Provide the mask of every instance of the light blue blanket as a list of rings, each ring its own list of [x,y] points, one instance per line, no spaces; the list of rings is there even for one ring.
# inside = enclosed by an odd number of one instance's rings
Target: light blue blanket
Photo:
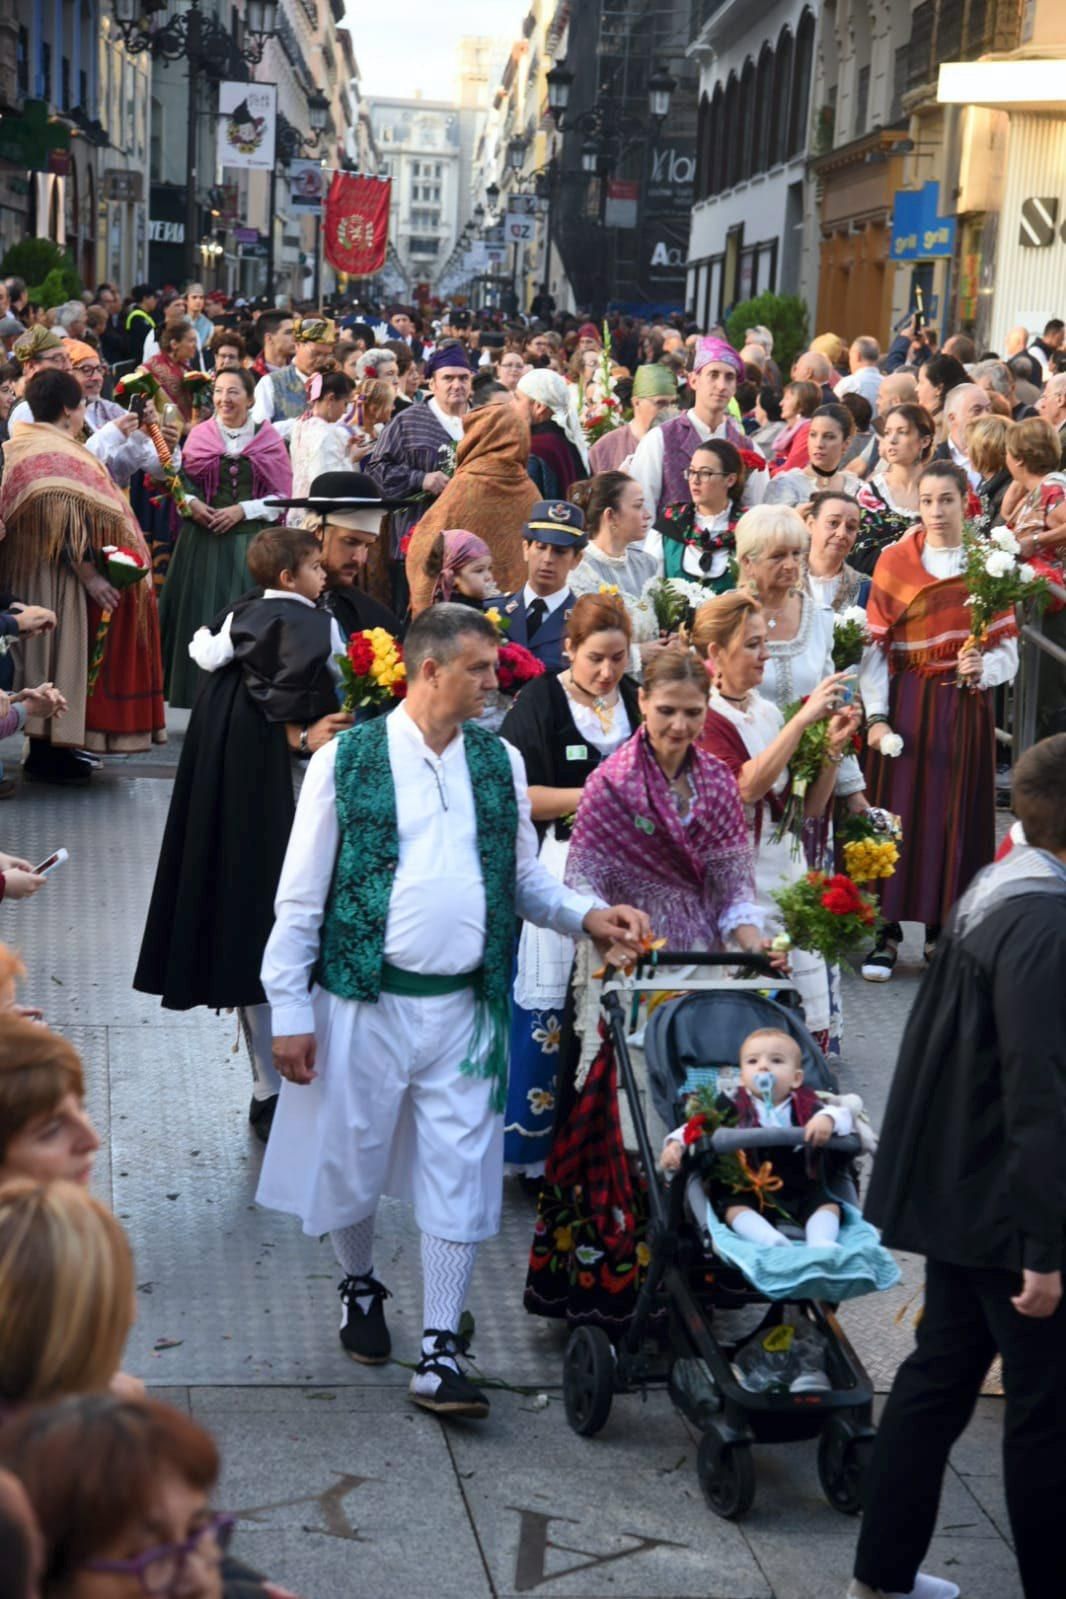
[[[808,1299],[840,1302],[890,1288],[900,1280],[900,1271],[890,1253],[880,1244],[879,1235],[855,1207],[841,1200],[842,1221],[838,1247],[830,1250],[792,1241],[789,1247],[759,1246],[743,1239],[716,1215],[697,1177],[691,1177],[686,1191],[688,1202],[699,1227],[710,1236],[714,1251],[721,1259],[738,1268],[758,1291],[771,1300]]]

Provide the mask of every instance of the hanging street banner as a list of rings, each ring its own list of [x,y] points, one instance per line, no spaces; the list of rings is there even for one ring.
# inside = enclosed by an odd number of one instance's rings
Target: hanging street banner
[[[391,191],[391,181],[339,172],[334,172],[326,200],[323,236],[325,259],[337,270],[354,277],[369,276],[381,270],[386,259]]]
[[[277,88],[276,84],[224,81],[219,84],[218,125],[218,159],[221,166],[231,168],[271,170],[274,166],[277,107]]]
[[[515,194],[508,197],[507,208],[504,219],[504,229],[507,242],[512,243],[532,241],[536,235],[536,224],[538,209],[537,198],[533,195]]]
[[[302,159],[290,162],[288,168],[290,187],[290,210],[295,213],[314,214],[320,211],[325,198],[329,175],[318,161]]]

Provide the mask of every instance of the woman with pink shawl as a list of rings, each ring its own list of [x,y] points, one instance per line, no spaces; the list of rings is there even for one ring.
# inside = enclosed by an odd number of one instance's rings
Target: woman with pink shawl
[[[638,732],[594,771],[585,783],[572,834],[565,879],[614,903],[624,886],[626,900],[648,913],[655,939],[665,938],[668,950],[721,951],[728,945],[762,953],[761,917],[756,900],[752,853],[737,783],[726,765],[697,746],[707,711],[709,680],[703,663],[681,646],[669,646],[647,667],[639,703],[645,720]]]
[[[293,475],[285,443],[269,421],[258,425],[249,417],[255,390],[251,377],[242,368],[218,373],[213,384],[214,416],[191,429],[183,448],[182,475],[191,513],[184,518],[162,590],[159,608],[167,701],[173,706],[191,708],[199,682],[199,670],[189,656],[188,646],[196,630],[227,609],[252,586],[246,563],[247,547],[255,535],[282,512],[263,503],[269,497],[290,498]]]

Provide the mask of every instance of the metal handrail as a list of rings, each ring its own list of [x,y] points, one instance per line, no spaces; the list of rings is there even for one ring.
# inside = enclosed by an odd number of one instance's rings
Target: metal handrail
[[[1012,691],[1007,701],[1008,719],[1011,725],[1008,730],[996,729],[997,741],[1010,745],[1014,762],[1036,741],[1036,723],[1041,655],[1066,667],[1066,649],[1044,634],[1042,617],[1034,621],[1024,623],[1019,630],[1019,667]],[[1066,589],[1050,581],[1048,587],[1051,600],[1066,605]]]

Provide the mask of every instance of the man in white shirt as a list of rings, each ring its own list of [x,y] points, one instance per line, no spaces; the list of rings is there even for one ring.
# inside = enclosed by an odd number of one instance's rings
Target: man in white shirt
[[[691,409],[646,433],[636,447],[628,471],[642,486],[646,505],[654,508],[656,525],[668,504],[689,501],[686,470],[697,446],[711,438],[725,438],[739,450],[747,447],[746,436],[727,409],[736,394],[737,383],[744,375],[738,352],[724,340],[711,336],[698,339],[688,380],[695,398]],[[766,473],[752,472],[745,487],[745,504],[758,503],[765,491]]]
[[[353,729],[312,757],[303,788],[276,899],[276,921],[264,957],[261,977],[272,1011],[275,1063],[284,1081],[259,1188],[259,1202],[300,1216],[307,1234],[328,1232],[343,1270],[341,1345],[358,1362],[383,1364],[392,1349],[382,1307],[388,1290],[373,1276],[374,1218],[384,1193],[412,1201],[421,1235],[425,1304],[421,1357],[409,1390],[415,1403],[442,1415],[485,1416],[489,1403],[459,1366],[467,1345],[459,1330],[478,1243],[499,1229],[513,916],[632,952],[650,932],[645,915],[622,905],[609,910],[558,882],[539,862],[521,756],[474,723],[496,681],[497,633],[485,616],[465,606],[440,605],[417,617],[406,637],[407,699],[388,716]]]
[[[295,423],[307,409],[308,384],[313,375],[324,370],[331,357],[336,339],[336,330],[332,321],[325,318],[298,318],[293,322],[292,336],[296,344],[291,365],[261,377],[255,387],[254,402],[251,415],[256,425],[269,420],[283,439],[288,440]]]
[[[976,490],[982,475],[972,467],[968,456],[967,439],[969,428],[974,421],[992,411],[991,400],[986,390],[977,384],[959,384],[948,392],[944,402],[944,414],[947,427],[947,438],[935,453],[936,457],[949,459],[966,472],[971,488]]]
[[[883,377],[878,365],[881,354],[877,340],[869,336],[860,336],[849,346],[849,374],[841,378],[834,389],[838,398],[850,393],[857,393],[867,400],[872,409],[876,411],[878,397]]]

